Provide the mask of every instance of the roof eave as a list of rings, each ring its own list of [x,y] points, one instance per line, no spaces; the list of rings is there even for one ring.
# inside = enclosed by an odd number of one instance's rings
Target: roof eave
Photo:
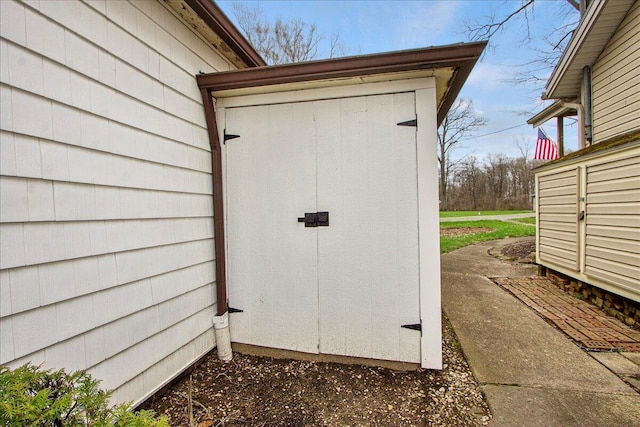
[[[545,94],[543,99],[555,99],[579,97],[581,81],[581,71],[584,66],[591,66],[600,54],[635,0],[593,0],[589,5],[588,9],[575,30],[572,37],[547,82]],[[599,20],[606,13],[608,24],[598,25],[597,31],[593,31]],[[618,25],[611,25],[611,22],[618,22]]]
[[[265,66],[266,63],[244,36],[240,32],[219,7],[215,4],[213,0],[183,0],[228,46],[248,67],[254,67]]]
[[[566,105],[565,101],[561,100],[557,100],[529,119],[526,123],[538,128],[540,126],[549,120],[559,117],[573,116],[577,115],[576,108],[572,106]]]
[[[198,75],[199,88],[214,91],[321,80],[335,79],[349,77],[440,68],[445,67],[454,68],[455,72],[449,84],[449,88],[438,109],[438,124],[440,124],[486,46],[486,41],[410,50],[306,62]]]

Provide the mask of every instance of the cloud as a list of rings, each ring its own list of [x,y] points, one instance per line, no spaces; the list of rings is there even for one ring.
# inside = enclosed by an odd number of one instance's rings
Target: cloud
[[[393,36],[397,44],[408,47],[422,47],[440,44],[447,44],[460,41],[454,30],[459,23],[459,12],[463,6],[460,1],[439,1],[437,2],[408,2],[394,3],[395,7],[400,9],[401,15],[397,21],[403,24],[394,28]]]
[[[487,62],[486,60],[476,64],[464,86],[477,87],[484,89],[504,89],[507,85],[506,80],[513,76],[514,70],[512,66]]]

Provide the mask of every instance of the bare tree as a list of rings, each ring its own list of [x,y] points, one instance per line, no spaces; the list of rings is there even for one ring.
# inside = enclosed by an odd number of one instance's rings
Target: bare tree
[[[544,24],[549,30],[546,35],[539,37],[532,35],[531,27],[535,13],[535,5],[542,0],[522,0],[519,4],[515,2],[505,2],[490,15],[478,21],[465,22],[465,32],[471,40],[489,40],[491,46],[493,37],[510,26],[517,26],[521,36],[520,43],[532,51],[532,59],[516,66],[516,70],[512,76],[504,81],[514,84],[532,84],[532,92],[538,93],[546,81],[550,70],[555,66],[579,21],[580,14],[586,7],[586,0],[571,0],[547,2],[546,4],[555,6],[554,21]]]
[[[442,204],[442,208],[446,210],[448,202],[447,197],[447,188],[449,180],[454,164],[451,159],[451,154],[455,148],[460,147],[460,141],[467,135],[480,127],[485,125],[486,121],[482,115],[474,109],[472,101],[462,98],[458,98],[452,106],[443,121],[438,131],[438,150],[440,199]]]
[[[246,3],[240,2],[233,2],[234,15],[240,28],[256,50],[265,60],[268,64],[273,65],[307,61],[319,57],[319,45],[325,40],[325,36],[319,33],[315,24],[308,24],[299,19],[285,21],[280,18],[276,19],[274,23],[268,21],[264,16],[264,12],[257,3],[250,6]],[[328,41],[328,57],[333,57],[344,53],[344,49],[339,40],[339,35],[331,35]]]
[[[520,5],[514,10],[509,13],[497,18],[495,11],[486,18],[486,22],[480,23],[465,23],[466,31],[472,40],[489,40],[497,33],[504,29],[507,24],[522,18],[524,21],[526,31],[524,40],[528,40],[531,36],[530,25],[530,19],[534,11],[535,0],[521,0]],[[566,0],[566,4],[570,5],[574,10],[579,12],[581,8],[580,2],[575,0]],[[510,6],[515,3],[504,2]]]

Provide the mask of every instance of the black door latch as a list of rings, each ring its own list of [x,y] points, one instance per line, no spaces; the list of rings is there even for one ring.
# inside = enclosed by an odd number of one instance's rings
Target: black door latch
[[[305,227],[329,226],[329,212],[317,212],[315,213],[305,213],[305,217],[299,217],[297,222],[304,222]]]

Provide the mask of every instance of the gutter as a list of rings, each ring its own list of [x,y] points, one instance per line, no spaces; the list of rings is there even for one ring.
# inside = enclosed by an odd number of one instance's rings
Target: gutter
[[[184,0],[187,5],[226,43],[230,49],[250,67],[263,66],[267,64],[246,39],[238,30],[220,8],[211,0]]]
[[[488,42],[464,43],[426,48],[329,59],[281,65],[265,67],[259,67],[197,75],[198,87],[216,92],[219,91],[306,82],[366,76],[378,74],[396,73],[444,68],[452,68],[454,72],[444,98],[438,107],[437,122],[440,125]]]

